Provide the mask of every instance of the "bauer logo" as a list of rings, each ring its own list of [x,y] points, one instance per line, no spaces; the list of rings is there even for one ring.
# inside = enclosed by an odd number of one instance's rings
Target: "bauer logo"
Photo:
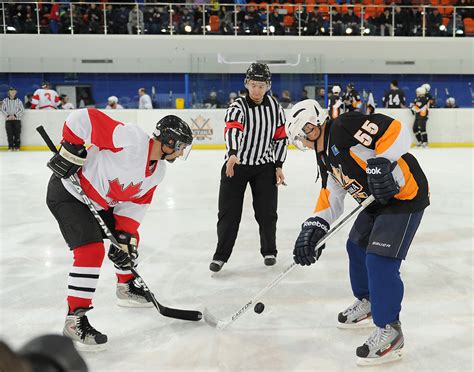
[[[204,118],[203,116],[199,115],[199,116],[195,118],[196,119],[191,118],[191,129],[193,133],[193,136],[196,140],[201,141],[208,139],[208,140],[212,140],[213,133],[213,129],[210,122],[210,118]]]

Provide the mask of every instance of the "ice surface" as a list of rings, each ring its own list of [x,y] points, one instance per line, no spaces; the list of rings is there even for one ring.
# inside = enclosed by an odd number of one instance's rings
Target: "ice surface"
[[[163,317],[154,309],[128,309],[115,306],[115,278],[112,263],[105,261],[89,320],[96,328],[109,336],[108,351],[84,354],[91,371],[343,371],[355,370],[355,348],[364,342],[371,330],[341,330],[336,328],[337,313],[353,302],[349,284],[345,246],[348,226],[330,242],[318,263],[310,267],[297,268],[264,298],[265,311],[258,316],[251,310],[231,326],[219,332],[203,322],[186,322]],[[202,310],[206,305],[219,317],[230,316],[291,263],[291,250],[301,222],[311,215],[318,192],[314,154],[289,151],[285,169],[288,187],[280,189],[277,240],[279,250],[278,265],[266,268],[259,253],[259,237],[248,190],[238,239],[231,259],[221,272],[212,276],[208,268],[216,243],[217,201],[220,169],[223,162],[223,151],[193,151],[187,162],[177,162],[169,167],[164,183],[159,186],[141,229],[141,259],[139,271],[160,302],[169,306]],[[406,371],[472,371],[473,362],[473,149],[415,149],[411,152],[418,158],[429,178],[432,204],[428,209],[402,269],[405,286],[405,295],[401,317],[405,339],[405,357],[403,361],[369,370]],[[71,264],[71,254],[64,243],[56,223],[45,204],[46,185],[51,172],[44,165],[50,156],[48,152],[4,153],[0,154],[1,231],[0,247],[0,337],[16,349],[36,335],[61,332],[66,309],[65,299],[67,275]],[[354,209],[355,203],[346,198],[346,210]]]

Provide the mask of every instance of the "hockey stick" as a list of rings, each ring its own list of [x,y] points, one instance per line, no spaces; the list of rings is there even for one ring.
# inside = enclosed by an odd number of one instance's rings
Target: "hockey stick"
[[[202,313],[194,310],[184,310],[166,307],[160,304],[155,297],[135,268],[130,268],[131,272],[133,273],[137,280],[144,290],[148,299],[152,302],[156,309],[164,316],[177,319],[192,321],[199,321],[202,317]],[[84,192],[80,184],[73,174],[69,179],[78,193],[79,193],[85,203],[112,244],[119,249],[121,249],[120,245],[95,208],[91,201]],[[40,126],[36,128],[39,133],[40,134],[50,150],[55,153],[59,152],[46,132],[43,126]]]
[[[203,313],[205,322],[216,328],[221,329],[225,328],[228,326],[244,314],[251,306],[253,304],[257,303],[259,299],[275,286],[298,265],[294,262],[289,266],[271,282],[243,306],[231,316],[223,319],[219,319],[212,314],[206,307]],[[344,217],[317,243],[316,248],[319,248],[335,235],[349,220],[368,206],[376,199],[371,195]]]

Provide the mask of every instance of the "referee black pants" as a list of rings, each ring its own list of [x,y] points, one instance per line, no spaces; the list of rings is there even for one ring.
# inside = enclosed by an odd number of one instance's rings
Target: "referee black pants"
[[[8,148],[11,149],[19,149],[20,147],[21,122],[20,120],[6,120],[5,124],[6,126],[6,131],[8,143]]]
[[[218,243],[213,259],[227,262],[232,252],[237,236],[242,213],[244,195],[248,183],[252,191],[255,218],[259,225],[260,243],[261,256],[277,254],[276,241],[277,206],[278,196],[276,183],[275,166],[272,162],[262,165],[235,165],[234,170],[234,176],[230,178],[225,175],[226,165],[222,166],[218,206],[219,210],[217,227]]]

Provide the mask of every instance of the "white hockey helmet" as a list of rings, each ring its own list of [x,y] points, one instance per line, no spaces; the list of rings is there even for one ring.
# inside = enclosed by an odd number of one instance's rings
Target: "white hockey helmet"
[[[341,87],[337,85],[334,85],[332,88],[332,93],[335,94],[340,94],[341,90]]]
[[[454,107],[456,104],[455,98],[454,97],[450,97],[448,98],[447,98],[446,102],[446,106],[449,107]]]
[[[430,84],[426,83],[421,86],[421,88],[422,86],[425,90],[427,94],[429,92],[431,88]]]
[[[117,104],[118,102],[118,98],[115,96],[112,96],[108,97],[108,103],[111,104]]]
[[[419,86],[416,90],[416,96],[421,96],[426,94],[426,90],[422,85],[420,88]]]
[[[306,99],[295,104],[292,108],[288,116],[285,124],[285,128],[289,141],[295,145],[299,149],[303,151],[307,149],[304,145],[301,139],[305,138],[306,135],[303,129],[305,125],[309,123],[319,127],[324,124],[329,117],[326,110],[322,108],[316,100],[310,99]]]

